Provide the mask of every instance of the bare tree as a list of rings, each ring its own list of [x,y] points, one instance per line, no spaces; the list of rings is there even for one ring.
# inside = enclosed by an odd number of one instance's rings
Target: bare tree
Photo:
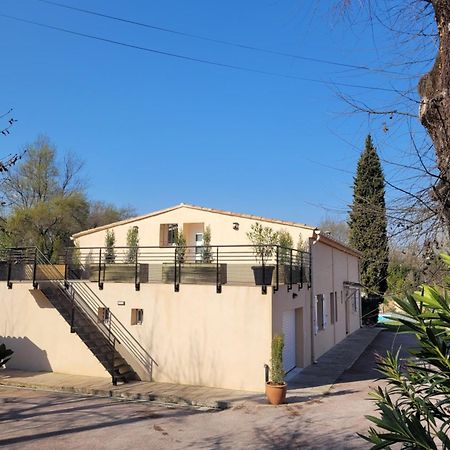
[[[390,94],[375,99],[356,98],[342,92],[338,93],[350,107],[352,112],[365,113],[373,120],[378,122],[382,131],[388,136],[401,122],[409,134],[409,144],[401,158],[392,156],[382,163],[391,166],[393,175],[386,177],[386,186],[392,192],[387,210],[390,228],[390,236],[398,243],[403,240],[408,244],[419,241],[425,258],[441,246],[447,244],[450,230],[450,101],[448,97],[450,86],[450,0],[399,0],[374,2],[367,0],[344,0],[338,3],[349,13],[350,5],[358,10],[358,15],[364,8],[370,27],[377,25],[390,34],[395,44],[395,51],[383,53],[386,69],[383,74],[390,77],[387,84],[392,88]],[[427,133],[421,133],[419,123],[424,126]],[[391,74],[394,68],[399,76]]]
[[[11,129],[17,121],[12,115],[12,108],[6,112],[0,115],[0,134],[5,137],[9,135]],[[5,156],[0,158],[0,173],[7,172],[9,168],[13,166],[21,157],[21,154],[14,153],[10,153]]]

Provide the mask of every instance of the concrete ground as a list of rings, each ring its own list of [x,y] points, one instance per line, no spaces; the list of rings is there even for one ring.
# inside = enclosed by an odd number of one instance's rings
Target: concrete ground
[[[57,391],[90,395],[98,397],[112,397],[122,400],[137,400],[150,401],[158,403],[225,409],[243,404],[263,404],[267,403],[264,393],[259,393],[201,386],[195,386],[158,382],[143,382],[139,381],[113,386],[110,378],[63,374],[51,372],[33,372],[7,369],[0,371],[0,386],[22,387],[40,390]],[[352,366],[380,332],[381,328],[369,328],[365,327],[357,330],[320,357],[317,362],[300,371],[296,370],[289,373],[287,377],[289,403],[303,402],[326,394],[345,370]]]
[[[154,404],[90,397],[61,393],[36,391],[5,386],[0,388],[0,447],[26,449],[122,449],[126,448],[181,449],[190,447],[198,449],[232,449],[236,448],[263,449],[362,449],[370,447],[355,434],[367,431],[368,423],[363,416],[374,412],[373,404],[367,400],[368,392],[380,383],[374,379],[379,375],[374,371],[375,353],[382,354],[401,345],[405,348],[415,344],[412,336],[382,331],[351,368],[345,371],[324,395],[319,393],[311,396],[309,400],[274,407],[254,402],[243,402],[223,411],[203,411],[190,408],[171,408]]]

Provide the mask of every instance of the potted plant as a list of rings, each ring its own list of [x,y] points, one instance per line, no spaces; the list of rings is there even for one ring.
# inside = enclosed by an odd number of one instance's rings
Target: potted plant
[[[285,403],[286,399],[287,385],[284,379],[283,359],[284,337],[283,335],[275,335],[272,340],[271,353],[271,363],[269,380],[266,384],[266,396],[270,404],[277,405]]]
[[[211,230],[209,224],[205,229],[203,237],[203,245],[195,248],[200,250],[201,259],[197,259],[198,253],[195,254],[195,262],[192,258],[186,257],[186,240],[182,233],[178,233],[176,241],[177,251],[177,260],[180,264],[180,272],[177,276],[180,284],[226,284],[227,280],[227,264],[222,263],[213,265],[214,257],[211,245]],[[173,283],[175,274],[173,263],[164,263],[162,267],[162,277],[163,283]]]
[[[205,228],[203,236],[202,261],[202,263],[207,264],[209,264],[213,262],[213,257],[211,245],[211,229],[209,225]]]
[[[278,233],[274,231],[271,227],[263,226],[257,222],[251,226],[251,231],[247,232],[247,236],[253,245],[253,249],[257,262],[261,264],[251,267],[254,273],[255,285],[270,285],[272,282],[272,278],[275,267],[274,265],[267,265],[275,252],[278,241]]]
[[[111,230],[107,229],[105,239],[105,262],[110,264],[115,262],[115,235],[114,230]]]
[[[134,226],[129,228],[127,232],[126,243],[127,249],[126,262],[130,264],[136,263],[138,255],[139,239],[139,230],[137,226]]]
[[[300,267],[298,253],[293,248],[293,238],[287,230],[283,230],[278,233],[279,257],[279,263],[282,269],[282,272],[284,276],[284,283],[288,285],[300,283]]]

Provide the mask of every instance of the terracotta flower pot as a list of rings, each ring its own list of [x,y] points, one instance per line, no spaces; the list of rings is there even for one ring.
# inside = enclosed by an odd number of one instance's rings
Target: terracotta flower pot
[[[286,401],[287,383],[279,384],[273,384],[270,382],[266,382],[266,396],[269,403],[273,405],[277,405],[285,403]]]

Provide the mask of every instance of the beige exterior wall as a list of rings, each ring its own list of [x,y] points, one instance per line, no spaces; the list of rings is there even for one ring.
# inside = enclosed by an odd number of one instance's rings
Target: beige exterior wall
[[[260,288],[254,287],[223,286],[221,295],[215,292],[215,286],[181,285],[180,292],[175,292],[172,285],[141,285],[141,290],[136,292],[133,285],[105,283],[104,289],[96,293],[119,319],[141,343],[159,365],[154,368],[153,377],[155,381],[200,385],[255,391],[262,391],[264,387],[264,364],[270,361],[271,323],[272,306],[270,294],[262,296]],[[131,308],[143,308],[144,318],[142,325],[130,326]],[[125,301],[125,306],[118,306],[116,301]]]
[[[295,352],[295,361],[297,367],[305,367],[311,364],[311,323],[310,319],[311,311],[311,299],[310,290],[305,283],[301,289],[294,285],[292,290],[288,291],[286,286],[281,286],[279,290],[273,295],[272,312],[272,335],[283,334],[287,333],[282,319],[286,317],[286,313],[293,315],[295,324],[295,343],[296,347]]]
[[[284,230],[289,231],[296,247],[300,234],[305,243],[312,234],[312,228],[281,224],[257,219],[253,219],[207,211],[186,206],[182,206],[164,213],[121,225],[117,225],[113,227],[116,239],[116,246],[126,246],[126,237],[129,227],[139,226],[139,240],[140,246],[160,246],[160,224],[178,224],[181,229],[185,229],[188,245],[194,245],[194,236],[201,228],[200,224],[211,227],[211,245],[251,245],[246,235],[252,225],[257,221],[266,226],[272,227],[275,231]],[[103,247],[105,243],[106,230],[99,230],[92,233],[80,236],[75,240],[80,247]],[[239,223],[239,230],[233,230],[233,222]]]
[[[87,375],[105,377],[110,377],[107,372],[76,334],[71,334],[69,325],[58,312],[39,291],[34,291],[29,283],[23,284],[16,283],[11,290],[7,289],[6,283],[1,282],[0,287],[0,309],[1,313],[0,328],[0,342],[4,343],[15,352],[8,364],[8,368],[35,371],[50,371],[78,375]]]
[[[313,323],[314,337],[314,360],[319,357],[335,345],[360,327],[360,305],[358,301],[355,310],[352,298],[344,287],[344,282],[359,283],[359,275],[358,258],[354,255],[322,243],[319,238],[311,247],[312,269],[312,285],[313,305],[316,296],[321,293],[324,297],[326,326],[321,330],[315,331]],[[337,293],[337,321],[331,324],[331,316],[330,293]]]

